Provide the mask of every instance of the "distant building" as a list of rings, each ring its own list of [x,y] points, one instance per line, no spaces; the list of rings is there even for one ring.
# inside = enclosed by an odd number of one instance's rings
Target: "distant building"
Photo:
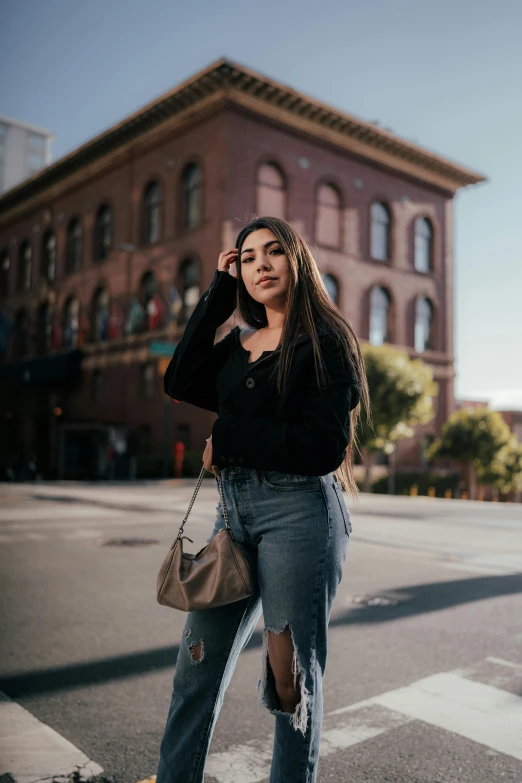
[[[15,119],[0,115],[0,194],[16,186],[23,181],[33,176],[51,163],[51,141],[55,138],[52,134],[46,131]]]
[[[233,246],[240,228],[255,215],[283,216],[311,243],[329,295],[350,320],[362,342],[393,344],[429,364],[439,387],[434,421],[419,427],[415,438],[399,442],[395,461],[399,470],[422,468],[425,450],[455,407],[453,321],[453,197],[457,190],[485,178],[399,137],[225,59],[221,59],[0,197],[0,308],[14,329],[0,369],[0,401],[5,431],[0,437],[4,462],[15,454],[35,452],[43,475],[86,476],[110,475],[106,454],[124,453],[126,436],[137,461],[138,476],[159,470],[164,450],[177,440],[202,453],[216,415],[170,399],[163,394],[164,344],[178,342],[192,310],[213,277],[221,250]],[[236,322],[232,319],[218,330],[218,341]]]
[[[476,408],[481,408],[483,407],[490,408],[490,404],[489,400],[473,400],[457,399],[455,405],[455,409],[458,410],[465,409],[469,410],[473,410]]]
[[[508,425],[512,434],[514,435],[519,443],[522,443],[522,410],[499,410],[500,413],[505,421]]]

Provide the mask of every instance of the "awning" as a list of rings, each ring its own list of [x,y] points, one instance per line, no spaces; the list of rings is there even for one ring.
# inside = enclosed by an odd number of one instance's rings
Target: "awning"
[[[68,386],[73,386],[79,383],[82,377],[81,364],[84,352],[78,349],[64,353],[31,358],[7,363],[0,367],[0,384],[8,384],[12,386],[37,387]]]

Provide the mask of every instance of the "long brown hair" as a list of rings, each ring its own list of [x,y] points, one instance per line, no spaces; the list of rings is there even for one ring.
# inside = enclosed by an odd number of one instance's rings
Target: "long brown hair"
[[[242,246],[248,235],[259,229],[268,228],[278,239],[288,260],[290,272],[290,284],[287,296],[285,319],[273,374],[277,374],[277,388],[281,395],[286,388],[294,347],[298,336],[303,333],[308,334],[312,340],[317,381],[320,389],[325,379],[325,368],[318,335],[320,325],[326,325],[337,337],[341,346],[342,355],[346,357],[360,391],[360,401],[350,413],[350,440],[346,447],[346,455],[340,466],[335,469],[344,490],[349,492],[355,499],[358,495],[358,488],[355,480],[353,464],[354,448],[357,448],[357,427],[360,415],[361,405],[366,409],[368,421],[371,425],[370,401],[365,364],[355,332],[349,320],[331,301],[314,257],[307,243],[288,221],[274,217],[258,217],[241,229],[235,245],[238,250],[237,273],[238,281],[237,296],[237,308],[243,321],[254,329],[260,329],[268,325],[265,306],[250,296],[242,280],[240,259]]]

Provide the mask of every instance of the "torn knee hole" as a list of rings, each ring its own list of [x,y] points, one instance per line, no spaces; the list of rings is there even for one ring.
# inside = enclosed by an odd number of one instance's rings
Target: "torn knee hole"
[[[191,644],[189,647],[191,658],[193,662],[200,662],[203,658],[204,653],[203,648],[203,641],[202,641],[195,644]]]
[[[308,705],[310,693],[305,684],[305,674],[300,665],[296,644],[290,627],[287,623],[282,630],[264,628],[263,632],[262,675],[258,682],[259,700],[259,707],[265,706],[272,714],[278,713],[289,714],[290,722],[293,727],[301,731],[304,737],[308,723]],[[281,684],[275,678],[270,662],[268,647],[269,632],[279,634],[287,629],[290,633],[293,649],[293,656],[291,670],[293,677],[293,686],[286,682]],[[280,693],[296,706],[292,714],[281,711],[281,700]],[[300,676],[298,683],[298,672]]]

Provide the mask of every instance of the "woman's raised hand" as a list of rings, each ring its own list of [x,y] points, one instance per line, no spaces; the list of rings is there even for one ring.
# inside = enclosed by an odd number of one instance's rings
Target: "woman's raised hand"
[[[227,271],[233,276],[237,278],[237,266],[232,274],[231,268],[236,262],[238,256],[238,252],[237,248],[231,248],[233,249],[226,250],[220,253],[218,261],[218,270],[223,271]]]

